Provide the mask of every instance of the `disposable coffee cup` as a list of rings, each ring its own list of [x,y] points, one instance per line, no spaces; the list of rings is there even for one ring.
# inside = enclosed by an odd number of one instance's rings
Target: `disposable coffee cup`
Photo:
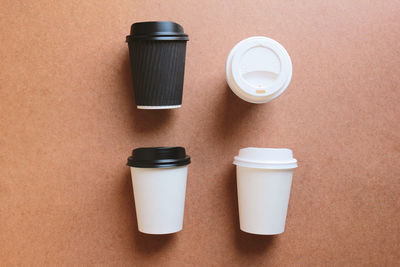
[[[240,229],[245,232],[261,235],[271,235],[280,234],[284,232],[293,174],[293,169],[297,167],[297,161],[293,157],[291,149],[283,149],[261,148],[248,147],[240,150],[239,155],[234,158],[234,163],[237,169],[237,184],[239,211]]]
[[[182,26],[174,22],[164,21],[155,21],[151,22],[141,22],[132,24],[130,34],[126,39],[129,48],[131,71],[133,78],[133,82],[136,104],[138,109],[169,109],[181,107],[182,101],[186,48],[186,43],[189,39],[187,34],[185,34]]]
[[[184,207],[188,165],[190,162],[190,158],[186,153],[184,147],[150,147],[146,148],[138,148],[133,150],[132,154],[128,159],[127,165],[130,166],[138,226],[140,232],[148,234],[168,234],[177,232],[182,230],[183,225]]]
[[[236,44],[229,54],[226,63],[226,79],[229,86],[236,95],[247,102],[259,104],[268,102],[278,97],[286,90],[290,83],[292,75],[292,65],[290,57],[288,53],[283,46],[273,39],[261,36],[255,36],[243,40]]]

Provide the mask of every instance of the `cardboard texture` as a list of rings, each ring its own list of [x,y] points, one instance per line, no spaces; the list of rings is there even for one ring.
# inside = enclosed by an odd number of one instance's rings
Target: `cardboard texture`
[[[400,237],[400,104],[400,2],[394,1],[153,1],[4,1],[0,2],[0,223],[0,266],[104,265],[109,266],[393,266],[400,264]],[[188,44],[182,109],[168,111],[142,111],[135,108],[125,36],[129,33],[130,23],[147,20],[173,20],[183,25],[190,38]],[[126,160],[134,147],[181,144],[193,158],[189,170],[183,231],[175,235],[151,236],[138,233],[130,178]],[[285,234],[273,237],[255,236],[239,231],[235,169],[231,161],[241,147],[291,147],[300,164],[294,175]],[[278,41],[288,50],[293,62],[293,80],[286,92],[271,103],[256,105],[243,102],[229,90],[225,81],[225,60],[231,48],[240,40],[255,35],[268,36]]]

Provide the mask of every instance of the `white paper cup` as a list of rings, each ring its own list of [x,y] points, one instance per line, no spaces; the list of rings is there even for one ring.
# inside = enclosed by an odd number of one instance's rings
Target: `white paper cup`
[[[173,148],[143,148],[135,149],[132,155],[128,160],[128,164],[131,168],[132,183],[139,231],[148,234],[168,234],[177,232],[182,230],[183,224],[185,196],[188,165],[190,162],[190,157],[185,154],[185,149],[175,147]]]
[[[226,79],[229,86],[236,95],[247,102],[259,104],[268,102],[276,98],[286,90],[290,83],[292,75],[292,63],[289,55],[283,46],[273,39],[261,36],[255,36],[243,40],[236,44],[227,57],[226,66]]]
[[[140,232],[151,234],[165,234],[177,232],[182,230],[183,222],[185,197],[187,174],[187,166],[182,167],[166,168],[139,168],[131,167],[132,182],[137,216],[138,228]]]
[[[234,164],[237,165],[237,184],[240,225],[240,229],[245,232],[262,235],[271,235],[280,234],[284,232],[293,173],[293,169],[297,167],[297,161],[293,158],[291,149],[254,148],[250,147],[239,150],[239,155],[235,157]]]

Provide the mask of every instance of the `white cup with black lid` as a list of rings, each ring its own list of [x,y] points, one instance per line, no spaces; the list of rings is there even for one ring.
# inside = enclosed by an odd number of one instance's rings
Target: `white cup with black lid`
[[[132,150],[132,154],[128,159],[127,165],[130,165],[138,226],[140,232],[148,234],[168,234],[177,232],[182,230],[188,165],[190,162],[190,158],[183,147],[145,147]]]

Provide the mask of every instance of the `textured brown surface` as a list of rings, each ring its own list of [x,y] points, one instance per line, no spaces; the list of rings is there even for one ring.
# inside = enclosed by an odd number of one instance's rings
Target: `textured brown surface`
[[[0,223],[0,265],[75,265],[146,266],[155,264],[163,266],[255,266],[260,265],[295,266],[398,266],[400,246],[400,122],[400,3],[396,1],[68,1],[8,1],[0,0]],[[173,111],[139,111],[135,109],[129,66],[127,45],[124,41],[131,23],[143,20],[173,20],[182,24],[189,35],[183,107]],[[245,146],[292,147],[300,166],[295,172],[285,234],[275,237],[253,236],[239,232],[234,167],[231,162],[238,149]],[[149,236],[138,234],[130,179],[126,159],[133,147],[158,145],[184,145],[194,160],[189,169],[184,228],[179,234],[167,236]],[[264,35],[280,41],[291,55],[293,63],[293,80],[286,93],[269,104],[253,105],[241,101],[228,90],[225,80],[225,59],[231,48],[242,39],[254,35]]]

